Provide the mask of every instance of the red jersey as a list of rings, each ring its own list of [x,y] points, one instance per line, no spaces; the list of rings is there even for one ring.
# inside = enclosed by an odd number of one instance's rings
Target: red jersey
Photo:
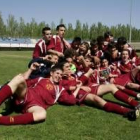
[[[82,81],[83,85],[87,86],[91,88],[91,92],[92,94],[96,94],[96,96],[98,91],[99,85],[99,79],[97,71],[95,71],[94,74],[93,74],[88,78],[83,74],[79,79]]]
[[[23,107],[23,112],[25,112],[29,107],[36,106],[36,105],[39,106],[43,107],[45,109],[53,105],[58,101],[58,102],[70,105],[76,104],[76,100],[74,96],[73,95],[69,95],[64,88],[60,85],[55,85],[49,80],[51,79],[43,78],[39,80],[38,83],[36,83],[34,87],[31,87],[27,89],[26,95],[24,99],[25,100],[16,100],[16,103],[22,105]]]
[[[51,40],[50,45],[49,44],[48,49],[52,49],[58,51],[58,52],[62,52],[63,53],[66,48],[69,48],[70,44],[67,43],[69,42],[66,42],[63,38],[62,40],[59,36],[55,35],[54,35]]]
[[[114,84],[124,86],[124,87],[127,86],[127,83],[133,83],[134,79],[133,74],[132,76],[131,72],[128,72],[128,73],[117,76],[119,77],[114,78],[113,84],[114,82]]]
[[[61,81],[62,86],[64,86],[68,93],[71,94],[75,91],[74,90],[70,90],[70,86],[76,86],[77,84],[76,78],[72,75],[71,76],[63,77]],[[79,103],[79,104],[84,101],[85,97],[90,93],[88,93],[85,91],[81,89],[80,89],[77,95],[76,100],[77,98],[77,103]]]
[[[77,85],[76,78],[73,76],[63,76],[61,82],[61,84],[71,95],[73,91],[70,91],[69,88],[71,86],[76,86]]]
[[[98,50],[97,52],[91,52],[91,56],[97,56],[99,58],[103,57],[104,54],[102,50]]]
[[[134,68],[136,67],[135,63],[131,62],[133,61],[129,61],[126,63],[121,62],[123,61],[119,61],[115,63],[112,65],[116,65],[119,70],[120,70],[121,74],[124,74],[129,72]]]
[[[44,40],[42,39],[41,39],[36,43],[33,53],[33,58],[43,57],[46,56],[47,50],[47,46],[49,45],[46,45]]]
[[[133,59],[135,56],[137,59],[138,55],[136,53],[136,52],[133,48],[133,47],[128,44],[128,48],[127,49],[129,50],[130,54],[130,59]]]

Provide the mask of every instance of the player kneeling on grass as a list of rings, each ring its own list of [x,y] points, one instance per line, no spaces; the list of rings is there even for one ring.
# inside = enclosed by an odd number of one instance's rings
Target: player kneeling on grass
[[[54,66],[51,70],[50,74],[50,78],[42,78],[30,80],[26,81],[25,78],[26,80],[34,69],[35,71],[36,67],[40,64],[36,63],[33,63],[27,72],[23,74],[24,75],[20,74],[16,76],[6,85],[4,85],[0,91],[0,104],[1,104],[8,98],[14,95],[15,100],[17,105],[20,105],[22,108],[21,112],[24,114],[18,114],[20,115],[10,116],[1,116],[0,119],[0,124],[6,125],[27,124],[31,123],[44,121],[46,118],[46,109],[51,106],[58,102],[69,105],[73,105],[76,104],[76,97],[79,90],[81,86],[81,83],[78,84],[76,89],[75,90],[72,95],[69,95],[66,91],[59,83],[60,79],[61,79],[62,71],[58,66]]]

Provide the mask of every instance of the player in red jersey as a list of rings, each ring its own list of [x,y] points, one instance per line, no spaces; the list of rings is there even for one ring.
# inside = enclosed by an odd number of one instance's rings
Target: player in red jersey
[[[93,39],[93,40],[90,41],[90,47],[91,45],[90,50],[91,54],[90,52],[92,58],[92,56],[97,56],[99,58],[103,57],[103,55],[104,55],[102,50],[99,50],[99,47],[97,41]]]
[[[140,94],[135,92],[135,91],[129,89],[131,88],[139,91],[139,87],[140,87],[137,83],[133,83],[136,82],[135,78],[138,73],[139,75],[139,67],[135,68],[130,72],[126,74],[120,75],[120,71],[117,71],[119,70],[115,67],[117,66],[109,65],[109,61],[105,58],[102,58],[101,61],[101,66],[102,66],[101,68],[104,72],[104,70],[107,71],[107,77],[106,75],[104,76],[106,81],[112,83],[116,85],[117,87],[118,88],[122,90],[129,95],[135,97],[136,99],[140,99]],[[137,76],[138,78],[140,77],[138,76]]]
[[[115,65],[118,69],[118,71],[119,69],[121,74],[125,74],[131,71],[132,71],[132,68],[133,70],[136,66],[136,63],[131,60],[129,56],[129,50],[125,49],[123,51],[122,49],[121,56],[121,60],[119,61],[114,62],[113,65]]]
[[[110,112],[114,112],[119,114],[126,115],[127,113],[129,119],[136,119],[136,115],[140,114],[139,113],[138,110],[132,110],[128,108],[121,106],[117,104],[111,103],[113,102],[108,102],[101,98],[100,96],[101,96],[107,93],[112,92],[112,93],[114,96],[116,98],[124,102],[125,102],[134,107],[138,106],[139,104],[138,102],[129,97],[123,92],[122,92],[115,87],[116,86],[112,84],[108,85],[99,85],[97,84],[92,87],[92,86],[90,83],[85,86],[81,86],[77,96],[77,99],[79,103],[89,103],[89,102],[94,104],[100,107],[106,111]],[[71,75],[69,63],[65,62],[61,64],[63,69],[63,74],[61,83],[69,93],[70,94],[72,94],[74,91],[76,87],[76,85],[79,81],[75,80],[77,79],[72,75]],[[89,76],[91,72],[90,72],[82,79],[81,79],[84,84],[85,84],[86,81],[88,81]]]
[[[42,30],[42,34],[43,38],[38,41],[35,46],[33,53],[33,58],[42,58],[46,56],[48,48],[48,46],[50,43],[51,38],[52,36],[51,29],[48,27],[44,27]]]
[[[71,48],[73,48],[76,52],[78,50],[81,43],[81,38],[79,37],[75,37],[72,42],[71,44]]]
[[[76,104],[76,97],[79,90],[81,86],[81,83],[77,85],[77,87],[73,93],[74,94],[69,95],[66,91],[59,83],[60,79],[61,79],[62,71],[59,67],[55,66],[51,69],[50,75],[51,75],[49,79],[45,78],[43,78],[35,79],[31,81],[25,82],[25,78],[26,80],[30,74],[38,65],[37,63],[33,63],[30,68],[24,75],[20,74],[14,77],[7,85],[3,86],[1,90],[0,91],[0,104],[6,99],[9,97],[14,96],[16,104],[16,105],[20,105],[23,109],[21,110],[23,114],[14,116],[1,116],[0,119],[0,124],[6,125],[27,124],[35,122],[40,122],[45,120],[46,118],[46,109],[51,106],[58,102],[65,104],[70,105]]]
[[[66,28],[64,24],[59,24],[61,25],[58,25],[56,29],[57,33],[57,34],[52,36],[51,41],[49,47],[48,45],[49,52],[54,53],[55,53],[59,56],[61,57],[64,56],[63,54],[66,48],[71,48],[71,46],[68,41],[65,40],[64,35],[65,37],[65,32]]]

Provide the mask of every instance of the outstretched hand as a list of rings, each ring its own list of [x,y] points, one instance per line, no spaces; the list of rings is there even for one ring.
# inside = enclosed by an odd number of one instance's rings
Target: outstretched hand
[[[35,62],[31,64],[30,69],[34,71],[35,70],[37,70],[39,68],[40,64],[36,62]]]
[[[52,58],[52,56],[51,55],[45,55],[47,56],[43,57],[43,60],[48,60],[49,62]]]

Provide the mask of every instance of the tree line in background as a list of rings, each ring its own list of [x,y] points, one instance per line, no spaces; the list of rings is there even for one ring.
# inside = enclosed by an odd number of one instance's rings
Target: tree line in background
[[[0,37],[6,37],[25,38],[39,38],[43,35],[42,34],[41,32],[43,27],[48,26],[52,29],[52,33],[55,34],[56,32],[56,26],[54,22],[53,21],[50,25],[44,22],[37,23],[33,17],[30,23],[25,23],[24,19],[21,16],[18,22],[13,15],[9,15],[7,20],[6,24],[4,23],[1,12],[0,15]],[[75,27],[70,23],[66,24],[65,25],[67,29],[65,38],[68,39],[72,39],[76,36],[78,36],[82,38],[84,40],[88,40],[95,39],[98,37],[96,36],[102,35],[107,31],[111,31],[111,32],[115,38],[122,36],[127,37],[125,38],[129,39],[130,26],[127,24],[128,25],[117,24],[119,25],[109,27],[104,25],[100,22],[99,22],[96,24],[93,23],[90,27],[87,23],[82,24],[79,19],[78,21],[77,19]],[[134,27],[132,27],[132,41],[140,41],[140,29],[138,29]],[[60,24],[65,22],[63,20],[63,19],[60,19]]]

